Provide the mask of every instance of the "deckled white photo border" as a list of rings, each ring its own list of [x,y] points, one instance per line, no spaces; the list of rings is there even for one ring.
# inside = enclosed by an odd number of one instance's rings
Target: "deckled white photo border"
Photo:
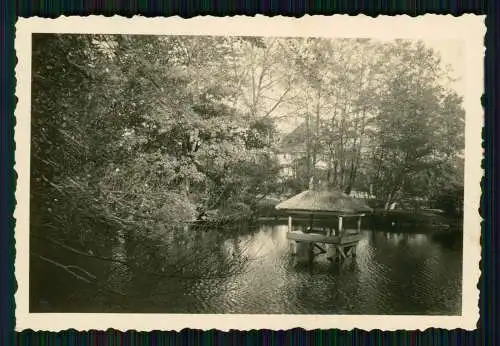
[[[271,329],[275,330],[299,327],[307,329],[341,329],[422,330],[433,327],[449,329],[460,328],[470,330],[475,329],[479,318],[479,292],[477,286],[480,275],[480,228],[481,218],[478,211],[481,197],[480,183],[483,173],[481,162],[483,155],[481,134],[484,114],[480,100],[484,87],[484,73],[483,62],[485,49],[483,45],[485,32],[484,16],[466,15],[460,17],[429,15],[414,18],[407,16],[381,16],[377,17],[336,15],[332,16],[306,16],[299,19],[283,17],[197,17],[189,20],[178,17],[148,19],[143,17],[126,18],[117,16],[61,17],[57,19],[21,18],[16,25],[15,47],[18,60],[16,68],[16,94],[18,101],[15,113],[16,120],[15,135],[16,148],[15,157],[15,169],[18,175],[15,197],[17,202],[14,214],[16,221],[15,235],[16,247],[15,275],[19,288],[15,294],[16,312],[16,330],[31,329],[35,330],[58,331],[72,328],[78,330],[104,330],[111,328],[122,330],[180,330],[184,328],[230,330]],[[271,315],[147,314],[29,313],[29,213],[31,70],[31,33],[62,33],[100,33],[265,36],[363,37],[387,40],[398,38],[422,38],[462,40],[466,46],[466,80],[464,105],[466,112],[465,186],[462,316],[329,315]]]

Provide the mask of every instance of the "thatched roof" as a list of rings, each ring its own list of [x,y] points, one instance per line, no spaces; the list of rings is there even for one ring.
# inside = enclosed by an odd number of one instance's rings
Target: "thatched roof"
[[[311,189],[302,192],[289,199],[282,202],[276,206],[276,209],[294,212],[311,212],[311,214],[318,213],[330,213],[336,215],[353,215],[372,212],[372,208],[366,205],[363,200],[356,199],[338,190],[324,189],[326,190],[311,190]]]

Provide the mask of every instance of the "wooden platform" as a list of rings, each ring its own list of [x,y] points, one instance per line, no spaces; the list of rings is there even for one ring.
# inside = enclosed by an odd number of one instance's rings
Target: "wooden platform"
[[[328,259],[338,262],[343,262],[349,257],[356,257],[356,250],[358,242],[362,239],[362,235],[359,233],[344,234],[340,236],[333,236],[311,233],[287,232],[287,238],[296,242],[297,243],[304,243],[308,245],[309,257],[311,259],[315,256],[321,254],[328,254]],[[321,253],[315,253],[313,249],[319,249]],[[325,247],[325,244],[331,244],[330,248]]]
[[[341,236],[328,236],[319,234],[311,233],[287,232],[287,238],[299,242],[320,243],[340,245],[345,245],[359,242],[362,238],[362,235],[358,233],[354,234],[348,234]]]

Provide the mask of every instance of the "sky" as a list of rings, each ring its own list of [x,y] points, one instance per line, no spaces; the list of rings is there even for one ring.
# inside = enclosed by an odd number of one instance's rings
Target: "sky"
[[[465,41],[455,40],[424,40],[424,42],[428,47],[433,49],[442,57],[442,64],[451,66],[451,75],[460,80],[450,86],[456,90],[459,95],[464,96],[465,94],[465,77],[466,73],[465,62]]]

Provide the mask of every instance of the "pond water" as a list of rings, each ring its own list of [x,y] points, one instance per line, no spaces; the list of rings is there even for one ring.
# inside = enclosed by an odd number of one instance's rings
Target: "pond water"
[[[363,230],[363,238],[357,246],[357,257],[340,264],[329,261],[325,255],[316,256],[312,262],[304,261],[291,253],[286,224],[262,224],[218,230],[181,230],[164,235],[154,242],[140,242],[129,236],[112,244],[103,245],[103,253],[107,252],[115,261],[106,261],[67,255],[58,249],[58,262],[81,266],[98,279],[97,284],[88,284],[69,275],[56,266],[32,261],[31,280],[31,310],[35,312],[85,312],[198,313],[281,314],[421,314],[454,315],[461,313],[462,253],[461,233],[438,237],[428,233],[403,233]],[[126,261],[135,265],[124,265],[119,261]]]

